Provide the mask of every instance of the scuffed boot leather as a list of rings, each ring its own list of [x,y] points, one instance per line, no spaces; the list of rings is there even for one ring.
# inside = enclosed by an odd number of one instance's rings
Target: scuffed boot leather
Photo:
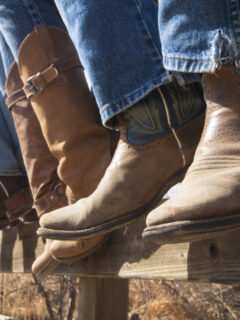
[[[64,182],[67,187],[67,197],[74,200],[87,196],[96,189],[96,182],[101,179],[110,161],[110,155],[109,146],[110,140],[108,131],[100,125],[99,113],[93,96],[89,91],[77,52],[67,32],[52,26],[39,25],[28,35],[20,46],[18,62],[20,75],[24,84],[23,88],[32,105],[39,122],[46,141],[51,152],[59,161],[58,172],[60,180]]]
[[[119,117],[120,129],[120,139],[112,161],[100,183],[94,193],[70,206],[52,212],[47,216],[41,218],[38,233],[49,238],[60,239],[73,239],[90,238],[98,234],[101,235],[126,225],[133,221],[141,215],[146,213],[156,205],[168,189],[182,178],[186,167],[191,163],[198,142],[201,134],[204,118],[205,104],[199,85],[195,84],[183,89],[174,82],[156,89],[138,103],[127,110]]]
[[[239,97],[240,83],[240,78],[233,68],[224,66],[213,74],[205,74],[206,86],[207,112],[204,130],[192,164],[187,173],[185,178],[178,191],[171,199],[150,213],[147,218],[147,227],[143,233],[143,237],[159,243],[191,241],[214,237],[223,233],[240,227],[240,114],[240,101]]]
[[[22,89],[23,84],[19,76],[18,68],[15,62],[10,69],[7,79],[5,87],[7,95],[8,96],[6,102],[9,109],[11,111],[18,136],[22,154],[30,185],[33,196],[34,204],[38,214],[40,216],[49,211],[54,207],[62,207],[68,203],[65,194],[65,185],[58,179],[57,172],[58,161],[52,156],[44,139],[42,133],[39,123],[34,113],[31,105],[27,99]]]
[[[14,63],[9,72],[6,84],[6,91],[8,96],[7,100],[7,104],[13,115],[14,120],[19,139],[23,157],[31,188],[33,194],[35,206],[39,217],[51,210],[57,209],[67,205],[68,200],[65,194],[66,189],[64,184],[59,179],[57,173],[58,162],[50,152],[42,133],[39,123],[30,103],[26,98],[24,91],[22,89],[22,84],[16,63]],[[32,266],[33,273],[40,278],[48,274],[57,267],[58,262],[67,262],[73,259],[81,259],[94,252],[105,241],[105,237],[96,237],[90,241],[82,243],[79,241],[60,241],[54,244],[55,241],[47,240],[44,251],[35,261]],[[53,250],[54,256],[51,255],[51,245],[53,245]],[[80,194],[80,190],[76,190],[76,194]],[[94,182],[96,186],[98,181]]]
[[[10,69],[7,79],[5,88],[8,97],[6,101],[7,105],[13,116],[14,121],[20,144],[22,154],[30,185],[34,201],[34,205],[39,216],[51,210],[65,206],[68,202],[65,193],[65,185],[58,179],[57,172],[57,168],[58,162],[51,154],[43,137],[39,123],[32,109],[31,105],[27,99],[22,88],[23,85],[19,75],[17,64],[15,62]],[[46,245],[43,253],[33,262],[32,270],[39,278],[51,272],[58,264],[52,257],[49,250],[51,239]]]

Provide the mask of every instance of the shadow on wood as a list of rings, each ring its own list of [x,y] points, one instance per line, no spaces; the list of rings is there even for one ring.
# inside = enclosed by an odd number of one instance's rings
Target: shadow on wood
[[[191,243],[172,244],[160,246],[151,243],[151,242],[142,240],[141,235],[145,222],[144,217],[135,223],[127,227],[114,232],[108,242],[97,252],[91,256],[83,260],[65,264],[61,264],[55,272],[61,274],[61,273],[89,277],[141,278],[150,279],[185,280],[199,281],[224,282],[231,283],[240,281],[240,232],[236,231],[227,233],[220,237],[208,240]],[[1,257],[0,272],[31,272],[31,265],[37,255],[41,253],[44,247],[44,243],[42,239],[36,237],[35,232],[38,225],[29,224],[2,231],[0,235],[1,247]]]

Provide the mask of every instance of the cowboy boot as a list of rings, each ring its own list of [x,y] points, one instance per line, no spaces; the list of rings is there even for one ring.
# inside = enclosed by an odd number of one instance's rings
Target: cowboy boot
[[[37,232],[45,237],[57,239],[81,239],[103,234],[124,226],[133,221],[141,215],[146,213],[156,205],[168,189],[182,179],[186,168],[191,162],[202,130],[205,107],[200,85],[196,84],[189,85],[186,89],[181,87],[175,82],[156,89],[135,105],[128,109],[119,116],[120,139],[112,161],[96,190],[87,198],[78,201],[72,205],[50,213],[40,219],[41,228]]]
[[[28,101],[22,88],[22,84],[16,63],[14,63],[9,72],[6,84],[6,91],[8,96],[7,100],[7,104],[12,113],[19,138],[23,157],[30,184],[34,199],[34,203],[39,216],[47,213],[48,211],[60,208],[68,203],[65,193],[65,185],[58,179],[57,172],[58,162],[51,154],[45,141],[38,121],[29,101]],[[100,246],[104,239],[95,238],[83,244],[78,241],[68,241],[57,243],[57,247],[52,240],[47,240],[44,251],[36,260],[33,264],[32,270],[39,278],[44,276],[51,272],[58,264],[58,262],[65,262],[86,257]],[[54,257],[50,254],[53,251]],[[53,250],[51,250],[51,245],[53,245]]]
[[[67,187],[67,198],[75,200],[88,196],[96,187],[96,181],[100,181],[105,170],[110,161],[109,134],[107,130],[100,125],[99,113],[93,96],[89,91],[78,55],[68,34],[59,28],[39,25],[25,39],[21,45],[19,51],[18,65],[21,78],[24,84],[23,88],[31,104],[38,119],[45,139],[51,152],[59,162],[58,173],[60,180],[64,182]]]
[[[192,164],[187,173],[185,178],[178,191],[174,194],[172,198],[149,214],[147,218],[147,227],[143,233],[143,237],[159,243],[192,241],[215,237],[226,231],[230,231],[240,227],[240,181],[240,102],[238,93],[240,85],[240,78],[233,68],[225,66],[213,74],[205,74],[205,92],[207,103],[207,111],[204,130]]]

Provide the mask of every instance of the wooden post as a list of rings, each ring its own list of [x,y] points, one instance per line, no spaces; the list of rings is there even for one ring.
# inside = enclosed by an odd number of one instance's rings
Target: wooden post
[[[83,277],[85,278],[81,278],[79,286],[79,299],[78,316],[78,320],[127,320],[128,312],[128,279],[100,278],[87,278]]]

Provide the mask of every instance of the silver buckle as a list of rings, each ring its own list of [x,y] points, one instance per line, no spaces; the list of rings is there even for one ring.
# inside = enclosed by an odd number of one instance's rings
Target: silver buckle
[[[26,85],[31,92],[35,95],[37,95],[41,93],[43,89],[44,88],[37,89],[32,82],[32,80],[36,78],[36,77],[40,75],[40,73],[38,73],[28,78],[26,82]]]

